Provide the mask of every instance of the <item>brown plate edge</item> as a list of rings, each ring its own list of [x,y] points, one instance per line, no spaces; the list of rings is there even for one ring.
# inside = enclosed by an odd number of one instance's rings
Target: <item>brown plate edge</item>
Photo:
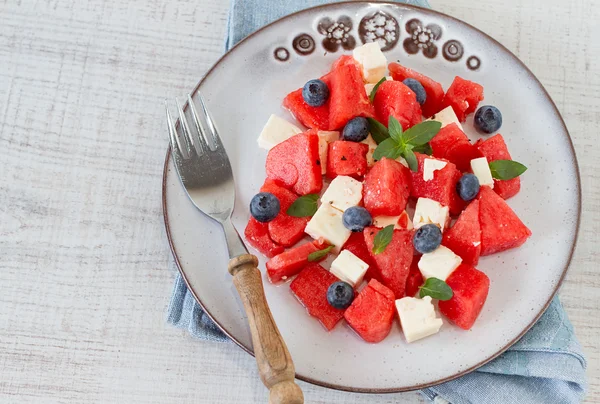
[[[407,4],[402,5],[380,0],[369,0],[365,5],[374,3],[392,6],[400,6],[435,15],[442,18],[446,18],[467,26],[485,37],[507,52],[517,63],[529,73],[538,84],[550,102],[566,133],[568,138],[576,170],[578,191],[577,222],[575,234],[568,261],[558,282],[550,297],[533,321],[516,337],[493,355],[473,366],[454,375],[433,382],[401,388],[388,388],[378,389],[356,388],[327,383],[296,373],[297,379],[316,385],[337,390],[358,393],[364,393],[377,394],[406,392],[419,390],[451,381],[471,372],[493,360],[502,354],[524,336],[545,312],[560,289],[570,266],[575,250],[579,235],[581,221],[582,199],[582,191],[580,171],[576,153],[573,142],[567,127],[556,105],[548,92],[532,71],[515,55],[507,48],[495,39],[470,24],[456,18],[435,10]],[[162,192],[162,207],[167,239],[177,267],[188,288],[198,303],[208,316],[224,334],[228,336],[232,341],[249,354],[254,356],[252,348],[244,345],[230,334],[216,319],[205,306],[190,286],[186,276],[181,266],[171,235],[167,210],[166,185],[168,167],[171,154],[170,145],[167,150],[163,171]],[[323,9],[333,6],[348,4],[355,5],[359,2],[351,0],[317,6],[298,11],[276,20],[255,31],[242,40],[217,60],[198,83],[191,94],[195,94],[204,80],[221,61],[226,57],[241,43],[270,26],[302,13]]]

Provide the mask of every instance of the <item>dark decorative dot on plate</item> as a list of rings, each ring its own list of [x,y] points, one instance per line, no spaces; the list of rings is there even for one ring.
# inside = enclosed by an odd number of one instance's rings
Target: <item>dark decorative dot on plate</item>
[[[295,37],[292,44],[293,47],[296,52],[301,55],[308,55],[314,52],[316,45],[314,39],[309,35],[304,33]]]
[[[478,70],[481,65],[481,63],[480,59],[476,56],[471,56],[467,59],[466,63],[467,67],[471,70]]]
[[[464,49],[462,44],[456,40],[449,40],[443,45],[442,52],[445,59],[449,61],[454,62],[459,61],[462,57],[464,53]]]
[[[274,54],[275,59],[282,62],[289,60],[290,54],[288,50],[283,47],[279,47],[275,49]]]

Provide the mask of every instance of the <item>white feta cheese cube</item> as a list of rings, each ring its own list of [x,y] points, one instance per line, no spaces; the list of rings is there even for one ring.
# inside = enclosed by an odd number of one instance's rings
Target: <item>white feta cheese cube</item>
[[[384,228],[390,225],[394,225],[394,229],[407,229],[409,230],[413,228],[413,224],[405,210],[401,215],[397,216],[378,216],[373,219],[373,226],[380,228]]]
[[[332,273],[341,280],[350,284],[354,288],[358,286],[362,283],[365,274],[369,267],[369,265],[367,264],[351,252],[347,250],[343,250],[331,264],[330,271]]]
[[[443,323],[442,319],[437,317],[430,295],[420,299],[410,297],[406,297],[395,301],[403,333],[407,342],[410,343],[434,334],[438,332]]]
[[[368,83],[363,87],[365,87],[365,91],[368,97],[370,95],[374,88],[377,83]],[[393,81],[393,78],[389,76],[387,76],[384,78],[388,81]]]
[[[494,187],[494,182],[489,165],[486,157],[483,157],[471,160],[471,168],[473,172],[478,179],[481,186],[486,185],[492,188]]]
[[[358,47],[353,50],[353,58],[362,66],[364,79],[368,83],[376,83],[386,75],[387,67],[387,59],[381,50],[378,42],[370,42]]]
[[[328,148],[329,143],[331,143],[339,139],[339,132],[335,131],[318,131],[317,133],[319,137],[319,155],[321,171],[322,175],[326,175]]]
[[[369,148],[369,149],[366,156],[367,160],[368,167],[372,167],[375,163],[375,160],[373,159],[373,155],[378,145],[377,144],[374,140],[370,134],[369,134],[367,138],[360,143],[367,144]]]
[[[456,123],[461,130],[463,130],[462,126],[455,113],[452,107],[448,105],[448,107],[437,113],[430,118],[426,121],[437,121],[442,124],[442,128],[452,123]]]
[[[437,159],[427,158],[424,160],[423,171],[423,177],[424,181],[431,181],[434,177],[434,173],[436,170],[440,170],[444,168],[447,164],[447,162]]]
[[[343,212],[326,203],[321,205],[306,226],[305,231],[308,235],[315,239],[323,238],[325,240],[334,247],[333,251],[338,254],[342,247],[351,235],[351,231],[346,228],[343,224],[342,218]]]
[[[302,130],[296,126],[284,119],[272,114],[262,130],[257,140],[259,147],[269,150],[276,145],[284,141],[297,134],[302,132]]]
[[[349,207],[358,206],[362,199],[362,191],[363,187],[362,182],[358,181],[351,177],[347,176],[339,176],[333,179],[321,198],[321,204],[329,204],[333,207],[343,212]]]
[[[426,198],[418,198],[413,219],[413,223],[415,230],[426,224],[437,224],[443,232],[449,223],[449,207],[443,207],[439,202]]]
[[[462,258],[446,247],[441,245],[437,249],[430,253],[423,254],[418,263],[418,268],[425,279],[433,277],[446,281],[448,277],[462,262]]]

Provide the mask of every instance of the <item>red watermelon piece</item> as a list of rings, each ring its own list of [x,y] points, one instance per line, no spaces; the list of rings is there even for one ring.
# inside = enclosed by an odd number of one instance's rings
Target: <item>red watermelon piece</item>
[[[439,309],[442,314],[446,316],[449,320],[462,329],[469,330],[473,325],[480,313],[488,296],[490,281],[486,274],[469,265],[463,263],[447,278],[446,283],[450,286],[453,291],[453,297],[447,301],[439,301]]]
[[[512,160],[506,144],[501,134],[497,134],[485,140],[479,140],[475,145],[475,146],[481,154],[487,158],[488,162],[499,160]],[[500,180],[494,179],[494,191],[504,199],[507,199],[517,194],[520,190],[521,182],[519,177],[509,180]]]
[[[395,62],[391,62],[388,67],[391,75],[393,79],[401,82],[408,78],[414,79],[420,82],[423,86],[427,95],[426,102],[421,106],[423,115],[426,117],[430,117],[442,109],[442,104],[444,96],[444,91],[441,84],[426,76],[416,71],[401,65]]]
[[[424,280],[421,272],[418,267],[418,262],[421,256],[415,256],[411,265],[409,274],[406,282],[405,295],[409,297],[414,297],[419,291],[419,287],[424,284]]]
[[[471,113],[475,112],[480,101],[484,100],[483,90],[482,86],[474,82],[463,79],[457,75],[444,97],[442,108],[449,106],[451,105],[460,122],[465,122],[467,115]]]
[[[323,185],[320,165],[319,150],[319,136],[312,132],[307,132],[296,135],[273,147],[268,153],[266,161],[266,167],[267,177],[281,184],[300,195],[304,195],[314,193],[319,193]]]
[[[302,95],[302,87],[292,92],[285,97],[283,101],[283,107],[289,110],[296,119],[303,125],[312,129],[329,130],[329,126],[330,100],[320,107],[312,107],[305,102]],[[330,87],[331,83],[330,73],[320,78],[323,81]]]
[[[272,258],[266,263],[267,271],[270,281],[274,283],[284,280],[299,273],[309,262],[307,257],[312,253],[320,250],[324,247],[319,241],[313,241],[288,250]]]
[[[366,176],[363,186],[363,198],[365,208],[370,212],[373,217],[380,216],[398,216],[404,211],[411,191],[410,170],[397,161],[386,158],[383,158],[373,166]]]
[[[434,178],[426,182],[423,177],[425,159],[432,157],[419,153],[415,153],[418,161],[418,172],[410,172],[412,179],[412,189],[411,196],[418,198],[422,197],[431,199],[437,201],[444,206],[448,206],[452,214],[459,213],[462,207],[462,203],[456,198],[460,199],[457,194],[456,188],[456,184],[461,175],[454,164],[449,161],[443,169],[434,171]]]
[[[280,212],[276,218],[267,224],[270,238],[277,243],[285,247],[292,246],[302,239],[304,235],[304,230],[310,218],[291,217],[285,213],[290,206],[299,197],[287,189],[280,186],[274,181],[267,179],[261,188],[259,192],[269,192],[276,196],[280,202]]]
[[[448,230],[444,233],[442,244],[447,247],[463,259],[463,263],[471,265],[477,265],[481,251],[481,231],[479,219],[479,201],[474,199],[461,214],[455,224]]]
[[[284,246],[278,244],[271,239],[268,228],[268,223],[262,223],[251,217],[245,229],[244,235],[248,243],[267,257],[270,258],[283,252],[284,250]]]
[[[364,236],[362,232],[353,232],[341,250],[348,250],[364,262],[368,264],[369,267],[365,275],[365,279],[368,280],[375,278],[381,282],[381,279],[379,277],[379,271],[375,269],[375,264],[367,247]]]
[[[331,74],[330,99],[329,129],[334,130],[343,128],[349,120],[355,117],[374,117],[373,107],[364,89],[364,84],[361,70],[356,63],[350,62],[348,58],[339,61],[335,64]]]
[[[479,217],[481,228],[481,255],[483,256],[492,254],[521,246],[531,236],[531,232],[502,198],[487,186],[482,186],[478,198],[480,203],[479,212]]]
[[[408,87],[399,81],[388,81],[383,82],[379,87],[375,95],[373,103],[377,120],[387,126],[390,116],[395,117],[400,123],[405,130],[421,122],[422,120],[421,108],[416,99],[416,94]]]
[[[367,342],[376,343],[381,341],[386,338],[391,329],[394,317],[394,293],[388,288],[373,278],[355,299],[349,308],[344,312],[344,317],[350,326],[361,338]]]
[[[455,122],[442,128],[434,138],[430,142],[434,157],[445,159],[455,164],[460,171],[469,171],[471,160],[482,156],[474,145],[470,141],[465,133],[460,129]]]
[[[392,290],[397,299],[404,297],[406,284],[413,258],[412,232],[407,230],[394,230],[392,239],[384,251],[376,255],[372,252],[374,245],[374,240],[376,235],[381,229],[374,227],[369,227],[364,230],[365,243],[375,264],[374,269],[378,274],[375,278],[382,280],[382,283]]]
[[[327,173],[327,178],[334,179],[339,175],[352,177],[359,180],[367,173],[367,154],[370,147],[366,144],[348,141],[338,140],[328,144]]]
[[[297,298],[305,307],[308,313],[319,320],[322,325],[329,331],[344,317],[344,310],[335,308],[330,305],[327,300],[327,291],[331,284],[340,280],[320,265],[315,263],[311,263],[306,266],[290,284],[290,288]]]

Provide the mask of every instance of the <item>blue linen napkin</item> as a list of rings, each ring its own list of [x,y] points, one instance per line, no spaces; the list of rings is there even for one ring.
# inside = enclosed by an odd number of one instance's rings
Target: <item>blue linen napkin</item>
[[[421,394],[427,399],[437,403],[468,404],[491,404],[578,403],[583,399],[586,387],[585,373],[586,363],[582,350],[574,334],[573,328],[557,296],[546,312],[531,330],[518,342],[500,357],[469,374],[455,380],[422,390]],[[276,1],[254,0],[232,0],[225,44],[226,51],[249,34],[264,25],[294,11],[334,1],[329,0],[280,0]],[[227,337],[221,332],[202,310],[188,290],[181,276],[177,273],[168,313],[168,322],[177,327],[187,329],[191,335],[199,339],[214,341],[228,341]],[[401,2],[430,8],[426,0],[406,0]]]

